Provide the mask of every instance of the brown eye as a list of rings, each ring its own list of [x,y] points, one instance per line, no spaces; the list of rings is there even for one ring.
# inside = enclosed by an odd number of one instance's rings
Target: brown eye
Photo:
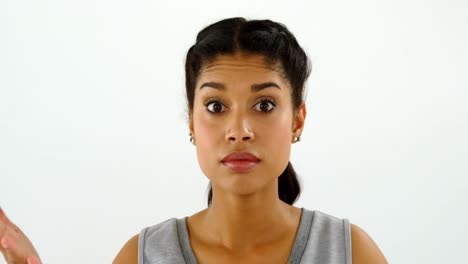
[[[219,113],[225,111],[225,106],[221,103],[217,101],[213,101],[206,104],[206,108],[207,108],[209,112],[215,113]]]
[[[267,99],[263,99],[263,100],[256,104],[255,107],[256,110],[262,112],[269,112],[273,110],[275,108],[276,104],[276,103],[272,101]]]

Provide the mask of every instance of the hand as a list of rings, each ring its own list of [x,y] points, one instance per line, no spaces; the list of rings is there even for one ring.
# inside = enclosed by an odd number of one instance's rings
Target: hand
[[[23,232],[14,224],[9,220],[1,208],[0,209],[0,250],[8,264],[41,264],[39,256],[31,242]]]

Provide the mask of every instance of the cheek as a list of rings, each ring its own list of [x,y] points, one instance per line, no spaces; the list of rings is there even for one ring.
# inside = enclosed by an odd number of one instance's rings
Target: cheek
[[[292,135],[292,122],[291,118],[287,117],[275,119],[275,121],[265,125],[267,126],[261,132],[264,139],[263,143],[268,153],[271,153],[271,160],[280,167],[285,167],[289,161],[290,155]]]
[[[194,116],[194,130],[196,137],[196,147],[197,157],[200,167],[205,175],[211,175],[210,171],[214,170],[218,164],[219,160],[222,156],[222,145],[223,133],[222,126],[204,113],[199,113]]]
[[[289,145],[291,141],[292,135],[292,118],[286,113],[276,116],[270,120],[262,122],[257,122],[261,125],[258,128],[258,132],[262,138],[264,138],[269,141],[271,146],[277,146],[277,147]]]
[[[219,144],[219,139],[222,138],[223,132],[223,127],[220,121],[210,116],[205,113],[199,113],[195,119],[194,117],[194,131],[196,136],[197,142],[200,142],[200,147],[212,145]]]

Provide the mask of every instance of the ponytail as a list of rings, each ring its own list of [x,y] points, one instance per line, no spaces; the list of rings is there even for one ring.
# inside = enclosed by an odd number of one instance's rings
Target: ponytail
[[[287,204],[292,205],[296,201],[300,194],[301,190],[297,175],[290,162],[289,161],[286,168],[283,172],[278,179],[278,194],[280,199]],[[208,195],[207,199],[208,203],[208,208],[211,204],[213,195],[212,187],[210,182],[208,186]]]
[[[297,175],[290,161],[286,168],[283,172],[278,179],[278,190],[279,198],[284,202],[291,205],[297,200],[300,194],[301,190]]]

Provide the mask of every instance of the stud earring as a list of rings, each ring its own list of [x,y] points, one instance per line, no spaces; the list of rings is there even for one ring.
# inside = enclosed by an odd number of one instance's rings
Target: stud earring
[[[195,146],[196,144],[195,139],[191,133],[189,133],[190,139],[189,141]]]
[[[295,136],[293,139],[293,143],[296,143],[300,141],[301,140],[300,136]]]

